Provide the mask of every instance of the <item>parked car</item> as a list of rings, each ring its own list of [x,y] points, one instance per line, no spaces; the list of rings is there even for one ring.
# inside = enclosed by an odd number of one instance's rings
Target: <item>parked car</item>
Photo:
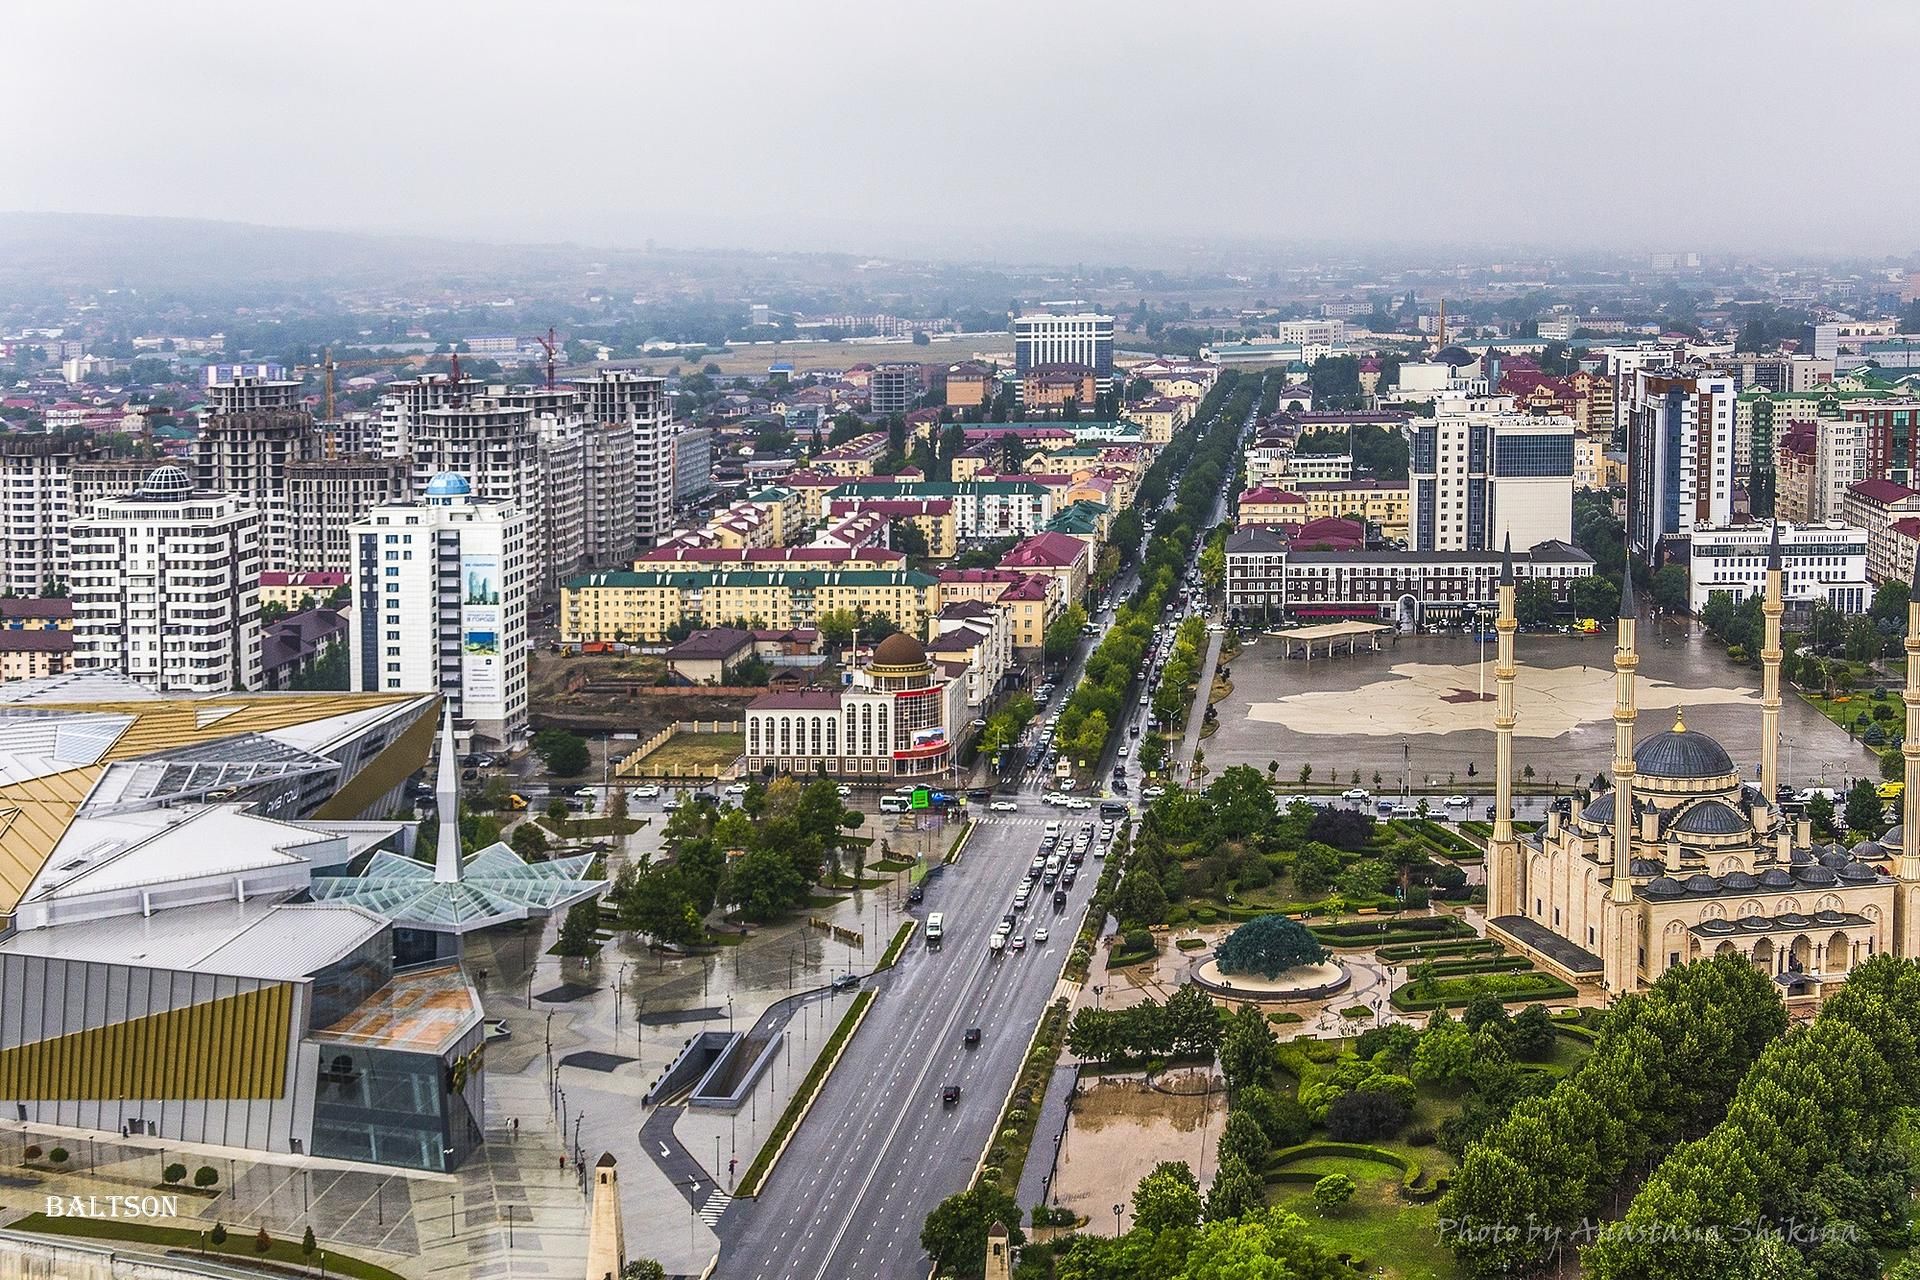
[[[1455,794],[1447,797],[1445,801],[1445,807],[1452,809],[1465,809],[1469,803],[1468,799],[1463,795]]]
[[[647,784],[640,787],[634,792],[637,799],[658,799],[662,793],[661,788],[656,785]]]
[[[1014,801],[1001,799],[990,802],[989,807],[990,811],[1003,813],[1016,812],[1018,807]]]
[[[1352,801],[1365,801],[1371,798],[1370,793],[1366,789],[1357,787],[1346,790],[1342,794],[1344,799]]]

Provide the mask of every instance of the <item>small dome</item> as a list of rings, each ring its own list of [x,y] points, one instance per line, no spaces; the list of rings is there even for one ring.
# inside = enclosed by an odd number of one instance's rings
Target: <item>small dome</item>
[[[1814,863],[1794,868],[1794,878],[1802,884],[1813,885],[1832,885],[1838,881],[1834,870],[1822,864]]]
[[[1713,876],[1702,873],[1691,876],[1685,883],[1684,887],[1686,892],[1693,894],[1710,894],[1719,892],[1721,885]]]
[[[1851,852],[1854,859],[1860,861],[1869,861],[1885,858],[1887,850],[1880,842],[1870,839],[1860,841],[1853,846]]]
[[[1609,791],[1596,798],[1582,810],[1580,816],[1582,820],[1602,825],[1611,825],[1614,811],[1615,792]]]
[[[194,483],[185,470],[176,465],[162,465],[147,473],[137,491],[137,495],[144,498],[177,499],[189,496],[194,492]]]
[[[1840,912],[1830,909],[1814,912],[1814,919],[1816,923],[1831,925],[1844,923],[1844,916]]]
[[[1818,846],[1813,849],[1803,848],[1794,848],[1790,854],[1790,862],[1796,866],[1811,864],[1816,861],[1816,850]]]
[[[1697,926],[1700,932],[1707,934],[1722,935],[1734,932],[1735,927],[1732,922],[1722,919],[1709,919],[1702,922]]]
[[[871,662],[872,667],[908,668],[925,666],[927,661],[924,647],[911,636],[903,632],[898,632],[883,639],[874,649]]]
[[[1904,850],[1904,825],[1895,825],[1879,838],[1878,843],[1890,851]]]
[[[1748,873],[1735,870],[1720,877],[1721,887],[1727,890],[1750,890],[1758,887],[1758,882],[1755,877]]]
[[[1690,806],[1679,816],[1674,829],[1680,832],[1703,835],[1728,835],[1747,833],[1750,829],[1747,819],[1730,805],[1718,799],[1708,799]]]
[[[1855,860],[1839,869],[1838,876],[1840,880],[1850,883],[1871,883],[1878,879],[1878,873],[1871,867]]]
[[[1704,734],[1688,731],[1679,723],[1673,730],[1655,734],[1636,747],[1634,757],[1637,773],[1648,776],[1681,779],[1713,778],[1735,773],[1735,768],[1729,755],[1717,741]]]
[[[1674,898],[1685,895],[1686,890],[1679,882],[1668,876],[1662,876],[1648,882],[1643,889],[1644,895],[1650,898]]]
[[[1788,871],[1776,867],[1763,872],[1759,878],[1759,887],[1766,889],[1779,889],[1792,888],[1794,881],[1792,876]]]
[[[1787,912],[1774,917],[1774,924],[1794,928],[1805,927],[1811,923],[1808,917],[1797,912]]]
[[[1664,863],[1658,859],[1640,858],[1633,858],[1630,862],[1630,874],[1637,876],[1657,876],[1663,874],[1665,869]]]
[[[425,495],[430,498],[443,497],[470,496],[471,486],[466,478],[456,473],[442,472],[432,477],[426,486]]]
[[[1738,923],[1740,928],[1754,932],[1765,932],[1771,930],[1773,923],[1770,918],[1762,915],[1749,915],[1741,917]]]
[[[1820,865],[1836,871],[1853,861],[1852,857],[1845,851],[1837,847],[1832,847],[1821,853],[1818,859]]]

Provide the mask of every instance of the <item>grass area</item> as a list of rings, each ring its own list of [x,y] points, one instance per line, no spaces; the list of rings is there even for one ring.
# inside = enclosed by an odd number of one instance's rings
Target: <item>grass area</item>
[[[1310,1224],[1314,1237],[1327,1248],[1365,1261],[1369,1268],[1379,1266],[1384,1277],[1430,1280],[1458,1275],[1452,1255],[1438,1239],[1436,1204],[1406,1202],[1399,1194],[1399,1172],[1385,1166],[1360,1160],[1338,1160],[1331,1162],[1354,1179],[1357,1189],[1353,1199],[1334,1214],[1323,1216],[1314,1202],[1311,1184],[1281,1184],[1269,1189],[1269,1203],[1299,1215]]]
[[[1391,916],[1382,916],[1375,919],[1350,921],[1334,924],[1309,926],[1315,937],[1325,946],[1340,948],[1369,947],[1388,944],[1433,942],[1474,937],[1474,930],[1465,921],[1453,916],[1416,916],[1402,919]]]
[[[915,864],[914,860],[908,859],[883,859],[866,864],[868,870],[892,874],[911,869]]]
[[[890,968],[898,961],[918,921],[910,919],[901,924],[876,967],[876,972]]]
[[[1850,730],[1857,736],[1864,732],[1864,728],[1856,725],[1856,720],[1863,712],[1871,716],[1876,705],[1892,708],[1895,714],[1891,719],[1869,721],[1879,724],[1884,732],[1892,734],[1902,722],[1899,698],[1890,695],[1875,703],[1870,692],[1840,693],[1830,699],[1819,694],[1800,691],[1800,697],[1824,716],[1844,730]]]
[[[639,761],[627,763],[626,771],[640,775],[665,774],[674,769],[716,772],[730,766],[745,753],[745,733],[678,733]]]
[[[736,1197],[755,1196],[792,1130],[798,1125],[876,995],[872,990],[859,992],[827,1042],[740,1181]]]
[[[1394,944],[1378,948],[1376,955],[1383,961],[1394,963],[1405,963],[1444,957],[1461,957],[1479,955],[1498,955],[1504,950],[1501,944],[1491,939],[1473,938],[1460,940]]]
[[[1524,1004],[1571,999],[1577,994],[1571,986],[1544,972],[1530,970],[1517,973],[1474,973],[1438,978],[1429,984],[1404,983],[1392,992],[1390,1002],[1400,1012],[1420,1012],[1444,1005],[1450,1008],[1466,1006],[1478,995],[1491,993],[1507,1004]]]
[[[203,1234],[196,1230],[164,1227],[118,1219],[63,1217],[54,1219],[36,1211],[10,1224],[12,1230],[79,1238],[147,1244],[164,1248],[198,1252],[202,1248]],[[302,1252],[300,1238],[274,1239],[266,1253],[256,1251],[254,1233],[231,1227],[225,1245],[205,1244],[206,1254],[234,1260],[237,1264],[262,1260],[296,1266],[318,1266],[317,1256],[311,1260]],[[397,1272],[326,1248],[326,1266],[329,1273],[366,1280],[404,1280]]]
[[[849,875],[842,873],[825,877],[820,882],[821,887],[835,890],[872,889],[886,886],[890,880],[885,877],[862,877],[856,881]]]
[[[558,832],[565,839],[576,839],[600,836],[624,836],[640,830],[646,820],[631,817],[620,819],[605,817],[571,818],[561,821],[543,813],[539,820],[541,824]]]

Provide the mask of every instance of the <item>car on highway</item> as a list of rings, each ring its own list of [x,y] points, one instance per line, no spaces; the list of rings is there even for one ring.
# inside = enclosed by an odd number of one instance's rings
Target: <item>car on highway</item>
[[[1371,798],[1370,793],[1366,789],[1355,787],[1342,792],[1342,798],[1351,801],[1365,801]]]
[[[963,1042],[968,1048],[976,1047],[981,1043],[982,1035],[981,1027],[970,1027],[964,1033]]]
[[[1018,951],[1023,951],[1028,943],[1024,932],[1014,933],[1011,942],[1012,949]]]
[[[1034,941],[1036,945],[1045,944],[1048,940],[1050,935],[1049,930],[1047,925],[1043,923],[1036,928],[1034,935]]]
[[[635,790],[635,796],[640,799],[657,799],[662,795],[661,788],[655,785],[644,785]]]
[[[1285,802],[1281,806],[1283,810],[1291,807],[1296,804],[1309,804],[1310,802],[1305,795],[1296,794],[1287,798]]]
[[[1455,794],[1447,797],[1444,803],[1446,807],[1450,809],[1461,808],[1466,808],[1469,803],[1468,799],[1463,795]]]
[[[1072,810],[1090,810],[1093,806],[1091,802],[1081,797],[1069,797],[1066,801],[1066,807]]]
[[[1009,813],[1017,811],[1018,807],[1013,800],[995,800],[989,803],[989,809],[993,812]]]

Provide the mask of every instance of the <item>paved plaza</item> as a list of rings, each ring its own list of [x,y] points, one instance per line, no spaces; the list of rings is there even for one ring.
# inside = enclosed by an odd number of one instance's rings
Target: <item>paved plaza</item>
[[[1493,650],[1464,636],[1402,636],[1379,652],[1306,661],[1282,658],[1281,646],[1261,638],[1228,661],[1234,692],[1219,705],[1220,728],[1203,743],[1210,775],[1237,763],[1265,769],[1271,760],[1283,785],[1297,779],[1301,765],[1312,765],[1314,784],[1346,783],[1356,771],[1367,786],[1378,771],[1389,789],[1397,787],[1405,758],[1414,788],[1467,787],[1469,763],[1484,781],[1493,762]],[[1516,768],[1531,766],[1540,785],[1569,785],[1608,771],[1612,752],[1611,630],[1596,636],[1522,635],[1518,639]],[[1759,749],[1759,674],[1729,661],[1718,643],[1691,626],[1642,626],[1638,691],[1640,737],[1672,728],[1676,719],[1719,740],[1738,762],[1755,768]],[[1878,773],[1876,756],[1791,693],[1784,699],[1782,769],[1786,780],[1801,785]]]

